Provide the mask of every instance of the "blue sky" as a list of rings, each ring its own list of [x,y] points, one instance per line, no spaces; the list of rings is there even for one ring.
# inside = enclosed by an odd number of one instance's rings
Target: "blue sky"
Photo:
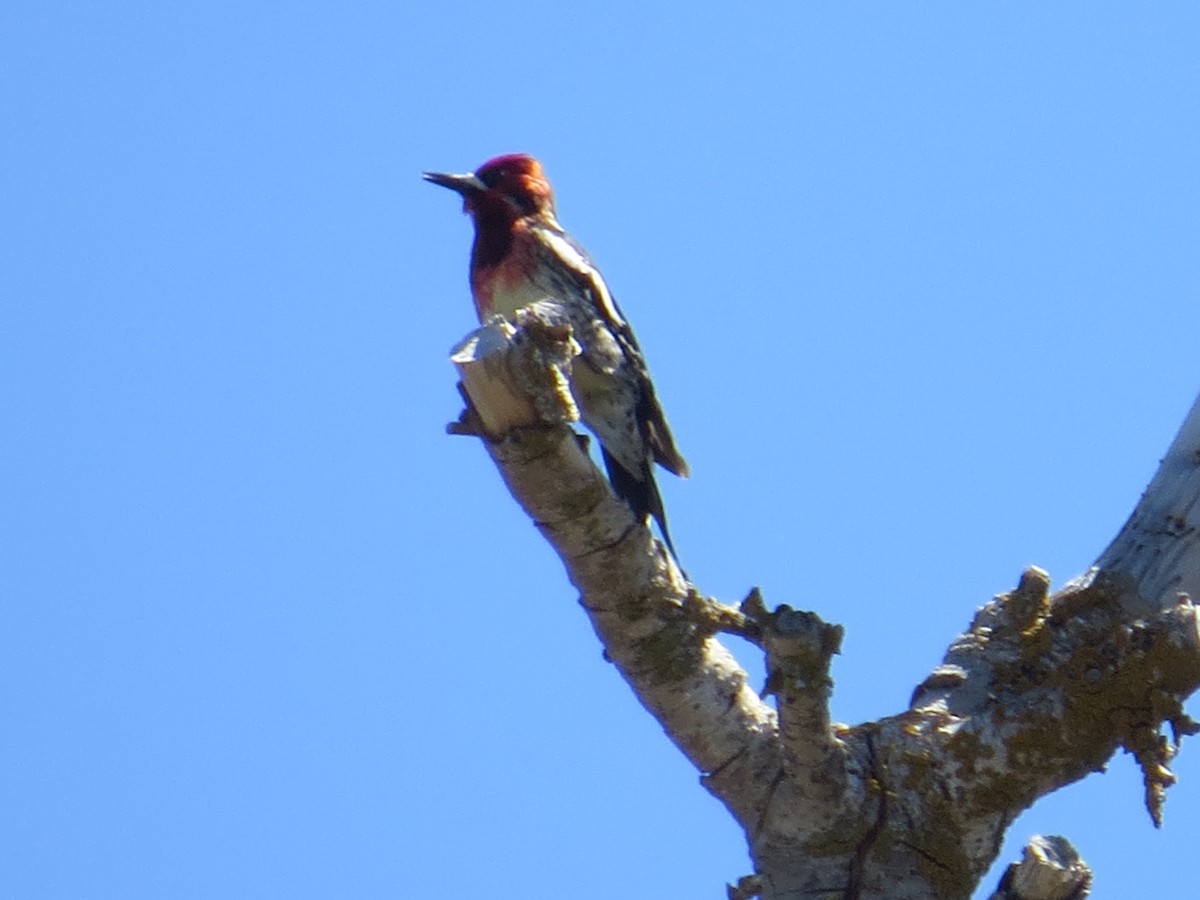
[[[0,10],[0,415],[5,424],[0,499],[1,894],[6,897],[713,897],[748,868],[742,837],[603,658],[556,559],[512,503],[479,445],[443,432],[461,408],[446,352],[475,323],[464,276],[471,231],[452,196],[419,180],[422,169],[465,170],[502,151],[538,154],[558,189],[560,217],[597,259],[639,336],[693,478],[661,482],[683,564],[705,592],[733,602],[757,583],[771,602],[813,609],[848,629],[835,674],[834,717],[852,723],[898,711],[980,604],[1038,563],[1060,584],[1087,567],[1124,521],[1197,392],[1200,9],[1191,4],[693,4],[685,10],[629,3],[65,4],[16,2]],[[1098,872],[1096,898],[1182,894],[1186,873],[1157,861],[1188,857],[1200,819],[1200,776],[1186,745],[1161,832],[1151,828],[1129,758],[1041,803],[1014,825],[1001,864],[1034,832],[1068,834]]]

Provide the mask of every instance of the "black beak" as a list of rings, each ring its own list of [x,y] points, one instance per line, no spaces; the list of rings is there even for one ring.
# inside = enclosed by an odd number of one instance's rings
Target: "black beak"
[[[424,172],[422,177],[431,183],[451,189],[465,197],[474,193],[486,191],[487,187],[473,173],[455,174],[432,172]]]

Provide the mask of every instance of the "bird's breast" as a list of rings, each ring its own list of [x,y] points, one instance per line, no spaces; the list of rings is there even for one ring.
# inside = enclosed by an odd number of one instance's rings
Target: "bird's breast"
[[[472,286],[478,316],[482,322],[490,315],[499,314],[511,320],[518,309],[552,296],[552,289],[541,285],[518,260],[510,258],[496,265],[479,271],[474,278]]]

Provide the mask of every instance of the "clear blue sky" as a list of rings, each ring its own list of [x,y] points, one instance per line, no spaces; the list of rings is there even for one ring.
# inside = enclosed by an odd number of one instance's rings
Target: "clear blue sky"
[[[703,591],[736,602],[749,587],[847,626],[833,713],[849,723],[897,712],[979,605],[1039,563],[1060,583],[1087,567],[1123,522],[1199,389],[1200,6],[1182,3],[841,4],[784,2],[658,6],[636,3],[68,4],[9,1],[0,12],[0,418],[5,432],[0,493],[0,896],[15,898],[400,897],[721,897],[723,883],[749,871],[741,835],[606,663],[556,559],[509,499],[478,443],[443,433],[460,408],[447,348],[474,325],[464,274],[471,232],[453,196],[419,180],[421,169],[466,170],[503,151],[538,154],[558,189],[560,218],[592,251],[637,330],[694,478],[662,482],[682,561]],[[1200,822],[1200,771],[1186,745],[1160,833],[1143,812],[1139,776],[1128,758],[1039,805],[1014,825],[1002,864],[1033,831],[1068,834],[1098,871],[1097,898],[1184,895],[1191,877],[1165,861],[1190,858]]]

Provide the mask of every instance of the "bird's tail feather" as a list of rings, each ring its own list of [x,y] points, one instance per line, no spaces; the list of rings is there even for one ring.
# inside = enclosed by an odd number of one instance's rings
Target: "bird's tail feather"
[[[602,448],[602,454],[612,487],[616,495],[625,501],[642,521],[648,516],[652,516],[657,523],[665,544],[674,558],[678,559],[668,528],[662,500],[652,470],[650,460],[647,460],[640,473],[631,473],[613,456]]]

